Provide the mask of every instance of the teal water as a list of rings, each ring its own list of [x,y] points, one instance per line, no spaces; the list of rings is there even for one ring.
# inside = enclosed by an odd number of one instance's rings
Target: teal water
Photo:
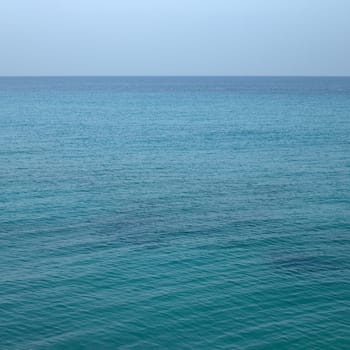
[[[0,349],[350,349],[350,211],[350,78],[0,78]]]

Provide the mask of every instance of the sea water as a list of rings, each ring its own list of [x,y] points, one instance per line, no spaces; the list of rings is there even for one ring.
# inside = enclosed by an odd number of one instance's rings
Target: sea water
[[[128,78],[106,77],[84,78],[0,78],[0,349],[350,349],[350,340],[350,78],[189,78]]]

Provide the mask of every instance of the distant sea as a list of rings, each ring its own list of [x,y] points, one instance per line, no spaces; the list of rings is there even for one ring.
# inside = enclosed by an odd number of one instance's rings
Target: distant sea
[[[100,77],[92,78],[29,78],[0,78],[0,349],[201,349],[294,349],[350,349],[350,78],[255,78],[251,77],[173,78]]]

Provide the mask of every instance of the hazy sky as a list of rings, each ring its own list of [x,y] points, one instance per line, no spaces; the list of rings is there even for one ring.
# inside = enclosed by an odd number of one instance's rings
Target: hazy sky
[[[0,0],[0,75],[350,75],[350,0],[123,0]]]

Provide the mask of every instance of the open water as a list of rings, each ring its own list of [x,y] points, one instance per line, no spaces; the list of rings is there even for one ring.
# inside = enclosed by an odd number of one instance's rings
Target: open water
[[[0,78],[0,349],[243,349],[350,349],[350,78],[115,78],[109,77],[77,78]]]

